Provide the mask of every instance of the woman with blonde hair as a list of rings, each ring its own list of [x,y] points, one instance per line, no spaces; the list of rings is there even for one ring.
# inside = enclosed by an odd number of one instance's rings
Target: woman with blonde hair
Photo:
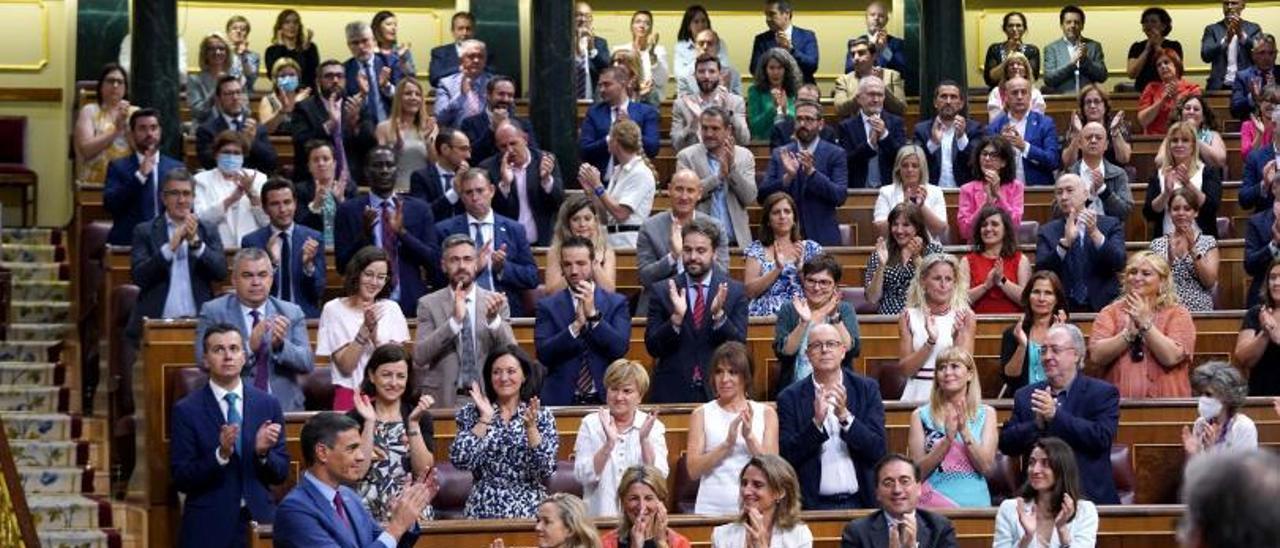
[[[668,493],[666,477],[660,470],[651,466],[633,466],[624,472],[616,493],[618,506],[623,509],[620,515],[618,527],[605,534],[602,539],[603,548],[643,548],[649,546],[656,548],[690,548],[690,541],[673,528],[668,527],[667,514]]]
[[[397,159],[396,192],[408,192],[410,185],[410,177],[416,171],[426,166],[433,156],[434,143],[438,130],[435,119],[425,106],[425,88],[415,77],[405,77],[395,87],[395,94],[392,101],[391,115],[377,126],[374,133],[379,144],[391,147],[395,150]]]
[[[538,505],[535,520],[535,530],[538,548],[601,548],[600,535],[586,513],[586,506],[580,498],[568,493],[556,493],[547,497]],[[504,548],[504,541],[500,538],[490,544],[490,548]]]
[[[584,194],[568,194],[558,212],[554,233],[546,257],[559,257],[562,242],[575,235],[591,240],[597,261],[592,266],[594,282],[608,291],[615,292],[616,262],[616,255],[609,243],[606,229],[602,221],[605,217],[599,208]],[[566,284],[561,265],[558,260],[548,260],[544,273],[544,293],[550,295],[564,288]]]
[[[310,96],[312,87],[301,80],[301,68],[295,60],[286,57],[278,60],[274,66],[270,67],[268,76],[272,82],[272,90],[260,100],[257,113],[264,126],[270,134],[287,134],[291,133],[288,123],[296,106]]]
[[[640,227],[649,217],[657,190],[654,171],[643,152],[640,127],[633,120],[623,120],[614,124],[609,131],[608,148],[615,167],[612,177],[606,185],[599,170],[588,163],[581,164],[578,180],[587,195],[608,214],[609,244],[615,248],[635,248]]]
[[[751,458],[742,469],[739,478],[739,495],[741,510],[738,518],[733,522],[714,528],[711,543],[713,548],[810,548],[813,544],[813,535],[801,519],[800,487],[794,470],[788,462],[778,455],[766,454]]]
[[[917,408],[911,415],[909,435],[909,453],[924,477],[919,505],[925,508],[984,507],[991,503],[986,477],[992,469],[998,441],[996,425],[998,421],[993,407],[983,404],[978,372],[972,354],[959,347],[951,347],[938,356],[934,383],[928,403]]]
[[[1199,211],[1195,223],[1201,233],[1217,238],[1217,216],[1223,193],[1220,170],[1207,167],[1199,157],[1199,145],[1194,126],[1185,122],[1177,122],[1170,127],[1160,148],[1165,162],[1148,185],[1143,213],[1149,224],[1151,239],[1173,232],[1175,227],[1169,205],[1175,190],[1181,188],[1187,189],[1199,204]]]
[[[1020,52],[1015,51],[1007,54],[1001,64],[992,69],[991,73],[997,81],[997,85],[991,88],[987,101],[988,121],[993,121],[1003,114],[1005,101],[1003,94],[1004,82],[1015,77],[1022,77],[1034,83],[1035,78],[1032,74],[1030,60]],[[1037,87],[1031,86],[1031,110],[1043,114],[1047,108],[1047,104],[1041,91]]]
[[[188,75],[186,81],[186,95],[193,123],[200,124],[204,123],[214,111],[219,78],[232,72],[232,58],[228,41],[222,33],[215,32],[204,37],[200,44],[198,57],[200,73]]]
[[[639,10],[633,13],[630,22],[631,41],[613,48],[613,54],[625,51],[629,53],[636,62],[634,74],[638,87],[638,100],[650,103],[656,106],[666,97],[665,89],[670,73],[667,63],[667,54],[662,45],[658,44],[659,35],[654,29],[653,14],[647,10]]]
[[[303,26],[299,13],[293,9],[285,9],[278,14],[272,30],[272,45],[264,52],[267,67],[275,67],[278,60],[284,58],[293,59],[301,68],[300,79],[303,88],[315,85],[319,60],[318,46],[312,40],[312,31]]]
[[[1131,256],[1123,273],[1124,287],[1120,297],[1097,313],[1089,343],[1088,358],[1094,369],[1092,375],[1106,380],[1117,387],[1121,398],[1184,398],[1192,396],[1188,376],[1195,347],[1196,327],[1188,310],[1179,304],[1169,264],[1162,255],[1144,249]]]
[[[899,316],[899,332],[904,335],[899,339],[900,372],[909,379],[901,397],[902,401],[919,402],[928,400],[933,390],[937,359],[942,352],[957,345],[969,353],[973,352],[977,321],[968,303],[968,280],[956,256],[946,253],[937,253],[923,257],[907,292],[906,307]]]
[[[129,80],[126,70],[118,64],[111,63],[104,66],[97,81],[96,101],[86,104],[81,109],[74,128],[73,141],[76,157],[77,179],[82,182],[93,183],[104,183],[108,166],[114,160],[128,156],[133,151],[129,136],[129,116],[139,108],[130,104],[128,97]]]
[[[619,483],[625,471],[639,465],[653,467],[665,477],[669,470],[665,437],[666,428],[658,418],[656,412],[648,413],[639,409],[639,405],[647,392],[650,381],[647,371],[643,365],[633,360],[619,359],[610,364],[605,373],[603,381],[606,389],[605,406],[583,418],[576,437],[574,452],[574,476],[583,486],[583,497],[588,506],[588,513],[593,517],[610,517],[618,515]]]
[[[880,187],[874,208],[873,221],[877,234],[883,236],[887,234],[889,226],[888,219],[890,210],[898,204],[909,202],[920,208],[926,225],[930,233],[936,236],[944,235],[948,229],[948,219],[945,199],[941,188],[929,182],[929,173],[928,156],[921,146],[914,144],[908,144],[899,149],[895,158],[891,184]]]

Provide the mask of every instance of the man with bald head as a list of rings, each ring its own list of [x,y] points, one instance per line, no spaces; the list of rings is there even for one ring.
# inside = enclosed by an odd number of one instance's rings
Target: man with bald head
[[[531,123],[526,119],[518,117],[515,110],[516,88],[514,81],[510,77],[502,75],[494,75],[486,85],[487,104],[483,112],[463,119],[458,127],[469,138],[472,148],[469,160],[473,164],[478,164],[494,155],[498,151],[494,141],[494,133],[500,124],[506,121],[511,121],[524,132],[529,142],[534,148],[538,147]]]
[[[857,96],[858,110],[840,124],[839,132],[842,144],[846,150],[849,173],[848,188],[877,188],[893,183],[892,174],[896,153],[906,142],[904,123],[900,116],[885,111],[886,89],[884,82],[877,76],[869,75],[859,79]]]
[[[651,215],[641,226],[637,240],[636,257],[642,286],[647,288],[684,272],[684,266],[681,260],[682,242],[682,228],[694,219],[701,219],[720,226],[719,220],[696,209],[703,195],[703,183],[697,173],[688,169],[678,169],[667,187],[672,209]],[[729,255],[725,232],[722,226],[716,243],[715,266],[728,273]],[[638,315],[647,313],[648,293],[641,295],[637,311]]]
[[[806,354],[813,368],[812,374],[791,384],[779,394],[777,402],[780,454],[794,467],[800,483],[804,509],[832,509],[871,508],[875,506],[875,481],[873,473],[876,463],[886,454],[887,442],[882,399],[876,382],[840,365],[852,342],[848,336],[822,319],[815,319],[807,338]]]
[[[1083,126],[1078,137],[1081,143],[1081,159],[1069,167],[1066,172],[1079,175],[1084,182],[1089,194],[1086,202],[1088,207],[1096,213],[1105,215],[1118,219],[1126,219],[1135,204],[1130,188],[1128,176],[1124,169],[1107,161],[1105,157],[1109,138],[1107,129],[1100,122],[1089,122]]]
[[[545,247],[549,245],[554,231],[554,220],[564,196],[564,186],[560,171],[553,155],[530,146],[528,133],[513,121],[509,119],[499,123],[492,139],[496,150],[495,154],[482,162],[478,167],[487,171],[497,190],[493,197],[493,210],[500,215],[515,220],[523,229],[528,242],[535,246]]]
[[[1005,81],[1003,89],[1005,104],[1004,113],[997,117],[987,128],[987,134],[1001,135],[1009,141],[1017,153],[1016,178],[1029,186],[1047,186],[1053,184],[1053,175],[1060,165],[1059,141],[1053,119],[1044,114],[1031,110],[1031,82],[1019,76]]]
[[[1123,269],[1126,259],[1123,224],[1121,220],[1097,213],[1089,207],[1090,191],[1083,179],[1074,173],[1067,173],[1058,178],[1055,188],[1056,205],[1062,216],[1041,226],[1037,238],[1036,264],[1038,269],[1053,271],[1058,275],[1067,294],[1068,306],[1073,312],[1096,312],[1114,300],[1119,294],[1118,273]]]

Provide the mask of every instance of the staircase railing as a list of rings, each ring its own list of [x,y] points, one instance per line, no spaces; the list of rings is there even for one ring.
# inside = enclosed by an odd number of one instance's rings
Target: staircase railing
[[[20,548],[39,548],[40,545],[36,535],[34,522],[26,502],[24,492],[7,438],[7,431],[0,419],[0,546]]]

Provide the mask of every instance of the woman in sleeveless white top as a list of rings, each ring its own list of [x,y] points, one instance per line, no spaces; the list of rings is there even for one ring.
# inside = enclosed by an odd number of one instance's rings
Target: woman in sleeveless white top
[[[739,475],[752,456],[743,437],[739,434],[730,453],[701,478],[695,505],[695,513],[701,515],[714,515],[737,514],[739,510]],[[704,446],[709,453],[726,441],[731,425],[739,415],[723,408],[717,400],[702,405],[703,418]],[[765,406],[761,403],[748,401],[752,414],[751,430],[755,435],[765,432]]]
[[[958,344],[972,354],[976,329],[975,316],[968,306],[967,289],[969,285],[967,274],[963,273],[955,256],[945,253],[934,253],[921,260],[917,274],[912,280],[907,292],[907,304],[898,321],[901,333],[909,335],[900,339],[900,370],[909,377],[900,400],[910,402],[928,402],[933,385],[936,358],[943,351]],[[933,327],[931,338],[928,324],[931,319]]]
[[[907,382],[901,400],[911,402],[928,402],[933,383],[936,358],[941,352],[954,344],[953,335],[956,315],[954,310],[948,310],[945,314],[933,316],[937,342],[930,347],[928,356],[917,372]],[[918,308],[907,308],[904,312],[908,317],[913,349],[919,350],[927,344],[927,334],[925,326],[925,311]]]

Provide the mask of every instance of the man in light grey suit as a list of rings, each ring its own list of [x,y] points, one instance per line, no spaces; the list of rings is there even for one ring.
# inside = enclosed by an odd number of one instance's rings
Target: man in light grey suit
[[[270,296],[275,273],[270,257],[265,250],[258,248],[241,248],[233,258],[232,281],[234,292],[206,301],[199,313],[195,342],[196,362],[203,364],[204,332],[212,326],[223,323],[236,326],[246,342],[246,364],[242,371],[245,382],[274,396],[285,412],[304,410],[305,399],[297,378],[313,371],[314,367],[304,312],[297,305]]]
[[[704,219],[719,225],[713,217],[695,209],[702,196],[702,182],[696,173],[687,169],[679,169],[673,176],[668,188],[672,210],[651,215],[641,226],[637,239],[636,256],[641,284],[646,288],[651,287],[658,282],[676,276],[684,271],[680,256],[683,248],[681,228],[694,219]],[[724,228],[720,226],[720,235],[716,247],[715,266],[728,273],[729,257]],[[648,295],[646,291],[641,295],[637,308],[637,316],[644,316],[648,309]]]
[[[1252,65],[1251,49],[1254,37],[1262,32],[1260,26],[1254,22],[1243,20],[1241,15],[1246,3],[1245,0],[1223,0],[1222,7],[1224,18],[1219,21],[1206,26],[1202,38],[1200,52],[1202,61],[1211,64],[1210,74],[1207,80],[1206,90],[1232,89],[1235,76]]]
[[[729,246],[745,247],[753,241],[747,211],[748,206],[756,202],[758,189],[755,178],[755,165],[753,156],[747,148],[737,145],[737,140],[729,131],[729,113],[717,107],[710,107],[702,112],[700,126],[701,142],[680,151],[677,155],[677,169],[692,170],[701,179],[702,197],[697,206],[698,210],[717,219],[726,233],[725,240]]]
[[[722,85],[720,59],[711,55],[703,55],[697,59],[695,67],[695,76],[699,89],[697,94],[683,94],[673,102],[671,136],[673,147],[678,151],[697,144],[699,137],[699,125],[702,114],[709,108],[718,107],[726,112],[732,121],[725,126],[732,128],[732,135],[736,141],[745,144],[751,139],[746,118],[745,100],[740,96],[732,93]]]
[[[1074,94],[1080,89],[1092,83],[1103,83],[1107,78],[1107,71],[1102,45],[1096,41],[1082,37],[1085,20],[1085,15],[1082,9],[1074,5],[1067,5],[1061,9],[1059,18],[1064,37],[1045,46],[1044,51],[1044,85],[1042,89],[1045,94]]]
[[[465,234],[451,234],[442,242],[442,271],[447,274],[449,285],[419,298],[417,310],[417,335],[414,350],[414,364],[422,393],[433,396],[437,408],[458,407],[470,401],[467,389],[476,381],[482,384],[482,367],[489,350],[505,344],[516,344],[509,320],[510,314],[506,297],[502,293],[488,291],[473,283],[479,267],[478,253],[473,239]]]

